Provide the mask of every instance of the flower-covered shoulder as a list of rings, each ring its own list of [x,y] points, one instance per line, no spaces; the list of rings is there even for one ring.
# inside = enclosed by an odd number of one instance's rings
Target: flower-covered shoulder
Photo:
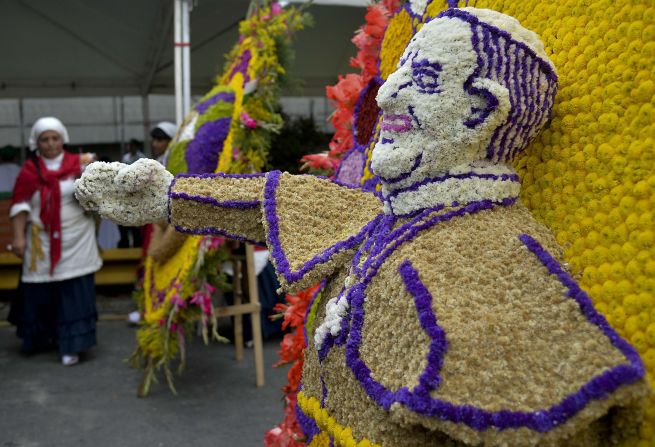
[[[638,410],[645,390],[642,383],[643,365],[634,350],[612,330],[584,294],[545,246],[558,253],[555,242],[544,226],[531,219],[523,206],[515,205],[461,216],[423,230],[388,254],[384,253],[370,266],[378,271],[352,298],[349,333],[346,345],[346,363],[369,396],[399,423],[423,426],[464,442],[517,445],[549,435],[555,439],[578,431],[622,400],[625,404],[620,413]]]
[[[298,176],[272,171],[267,174],[263,203],[264,223],[267,242],[282,287],[291,290],[298,290],[311,285],[333,272],[351,258],[355,250],[364,238],[367,230],[382,211],[382,204],[375,195],[313,176]]]

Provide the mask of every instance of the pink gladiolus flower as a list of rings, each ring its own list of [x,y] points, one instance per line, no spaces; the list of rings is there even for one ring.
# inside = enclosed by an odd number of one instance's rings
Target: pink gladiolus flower
[[[276,15],[280,14],[282,11],[282,6],[277,2],[273,2],[271,5],[271,15],[275,16]]]
[[[246,112],[242,112],[240,115],[241,121],[247,128],[251,129],[255,129],[257,126],[257,122],[249,116]]]

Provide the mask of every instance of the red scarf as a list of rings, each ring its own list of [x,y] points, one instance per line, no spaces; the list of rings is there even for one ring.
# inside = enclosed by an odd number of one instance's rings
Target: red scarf
[[[64,156],[59,170],[51,171],[47,169],[41,157],[26,162],[19,173],[13,190],[12,205],[21,202],[29,202],[35,191],[39,190],[41,202],[40,217],[45,229],[50,235],[50,274],[52,275],[55,267],[61,257],[61,194],[59,181],[80,176],[81,171],[79,154],[72,154],[64,151]],[[36,163],[40,164],[37,172]]]

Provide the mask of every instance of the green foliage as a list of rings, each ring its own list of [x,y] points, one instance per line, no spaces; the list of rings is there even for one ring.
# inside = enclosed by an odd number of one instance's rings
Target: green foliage
[[[321,133],[317,129],[313,118],[303,117],[292,119],[284,115],[284,125],[279,133],[273,137],[269,154],[267,168],[290,172],[291,173],[299,173],[300,163],[300,158],[305,155],[326,150],[330,139],[330,135]]]

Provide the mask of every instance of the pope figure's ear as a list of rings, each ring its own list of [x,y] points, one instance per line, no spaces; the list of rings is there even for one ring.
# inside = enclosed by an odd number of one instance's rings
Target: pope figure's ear
[[[464,123],[468,128],[480,130],[490,129],[494,129],[504,123],[507,119],[511,107],[510,100],[510,95],[508,89],[495,81],[485,78],[477,78],[466,87],[468,93],[481,99],[483,104],[480,108],[474,107],[471,109],[471,113]]]

